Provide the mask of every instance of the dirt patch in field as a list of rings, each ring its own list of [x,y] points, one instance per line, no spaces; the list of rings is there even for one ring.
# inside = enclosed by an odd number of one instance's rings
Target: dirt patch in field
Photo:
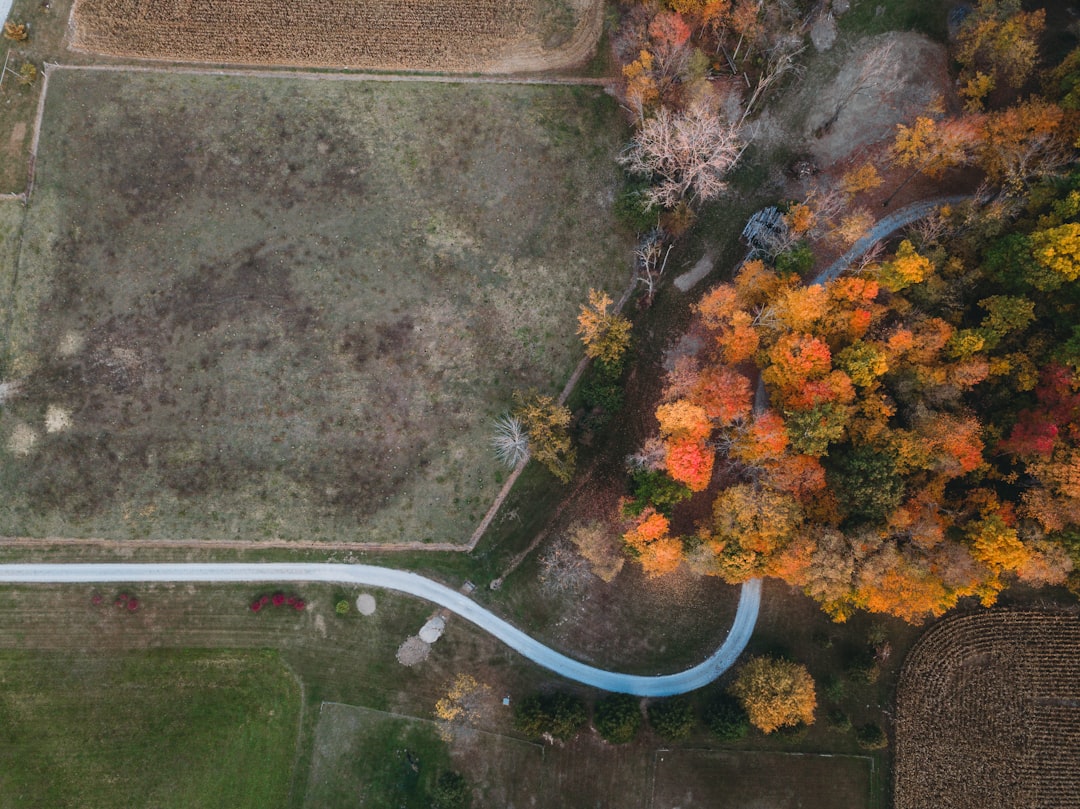
[[[433,70],[455,72],[516,72],[560,69],[581,64],[591,55],[600,34],[603,3],[598,0],[413,0],[389,3],[378,0],[295,0],[289,4],[265,0],[233,0],[227,3],[164,3],[147,0],[79,0],[75,4],[71,45],[76,50],[117,56],[202,62],[397,70]]]
[[[905,663],[897,694],[894,806],[898,809],[933,806],[943,809],[1014,809],[1018,807],[1059,807],[1080,805],[1080,619],[1077,615],[1003,610],[953,618],[936,625],[922,638]]]
[[[15,156],[19,154],[26,136],[27,130],[27,125],[25,121],[20,121],[15,124],[12,130],[7,147],[8,154]]]
[[[796,149],[809,151],[822,166],[827,167],[862,149],[892,137],[897,124],[911,122],[938,98],[947,99],[955,95],[948,74],[946,48],[922,35],[907,32],[886,34],[860,40],[846,47],[840,46],[816,59],[796,92],[792,93],[761,117],[759,135],[763,144],[785,143]]]
[[[399,648],[396,657],[399,663],[408,667],[416,666],[427,659],[431,650],[431,645],[417,636],[409,636],[402,644]]]

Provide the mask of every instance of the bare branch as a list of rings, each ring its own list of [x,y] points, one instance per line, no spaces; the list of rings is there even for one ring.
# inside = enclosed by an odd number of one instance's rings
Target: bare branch
[[[725,176],[736,164],[746,147],[739,137],[737,127],[723,121],[703,104],[696,103],[683,113],[674,113],[663,106],[653,118],[647,120],[618,160],[633,174],[651,176],[656,184],[646,192],[650,204],[670,209],[689,194],[694,201],[706,201],[717,198],[726,188]]]

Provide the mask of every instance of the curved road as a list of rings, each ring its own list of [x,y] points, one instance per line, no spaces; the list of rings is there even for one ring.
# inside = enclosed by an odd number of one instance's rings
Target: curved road
[[[742,586],[736,615],[723,645],[703,662],[677,674],[653,676],[629,675],[595,668],[550,649],[459,592],[414,573],[376,566],[321,563],[237,563],[215,564],[177,563],[85,563],[77,564],[0,564],[0,583],[38,583],[237,582],[316,582],[368,586],[397,591],[431,601],[457,614],[491,634],[528,659],[564,677],[608,691],[651,697],[669,696],[695,690],[713,681],[731,666],[748,643],[757,619],[761,590],[761,580],[751,580]]]
[[[321,563],[242,563],[208,564],[181,563],[139,564],[84,563],[80,564],[0,564],[0,583],[265,582],[319,582],[376,587],[405,593],[443,606],[490,633],[529,660],[564,677],[604,690],[658,698],[683,693],[705,686],[730,668],[748,643],[757,620],[761,595],[761,580],[755,579],[743,584],[736,615],[724,643],[703,662],[680,673],[654,676],[632,675],[598,669],[550,649],[459,592],[412,572],[374,566]],[[938,206],[962,201],[968,198],[956,196],[915,203],[879,221],[869,234],[809,283],[818,283],[836,277],[877,240],[925,215]],[[755,406],[762,407],[764,390],[760,384]]]
[[[819,284],[837,277],[876,243],[899,229],[928,215],[940,206],[958,204],[972,199],[971,195],[958,195],[925,200],[911,204],[879,220],[865,236],[861,238],[841,257],[811,280],[808,284]]]

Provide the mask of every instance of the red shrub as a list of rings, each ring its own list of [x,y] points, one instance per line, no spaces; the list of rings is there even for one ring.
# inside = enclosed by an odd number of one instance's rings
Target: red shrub
[[[275,593],[272,597],[272,602],[274,606],[280,606],[284,604],[286,600],[286,596],[282,593]]]
[[[133,611],[139,608],[139,603],[138,599],[133,597],[128,601],[127,606],[128,610]]]
[[[256,600],[250,604],[250,609],[254,612],[260,611],[263,605],[261,600]]]
[[[294,606],[295,610],[301,611],[305,609],[306,603],[301,599],[296,599]]]

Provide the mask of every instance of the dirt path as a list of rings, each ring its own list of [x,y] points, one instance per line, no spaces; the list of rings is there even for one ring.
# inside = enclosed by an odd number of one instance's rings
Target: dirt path
[[[879,220],[867,235],[860,239],[843,255],[827,268],[818,274],[809,284],[819,284],[836,278],[877,243],[901,228],[922,218],[944,205],[956,204],[970,200],[971,195],[956,195],[958,196],[941,197],[913,203]]]
[[[493,74],[477,75],[461,75],[437,73],[386,73],[358,71],[340,72],[291,69],[206,67],[183,65],[82,65],[54,63],[47,63],[46,67],[52,69],[95,72],[134,73],[160,73],[265,78],[280,78],[325,81],[366,82],[408,82],[462,84],[501,84],[555,86],[604,86],[611,81],[605,78],[587,77],[535,77]]]

